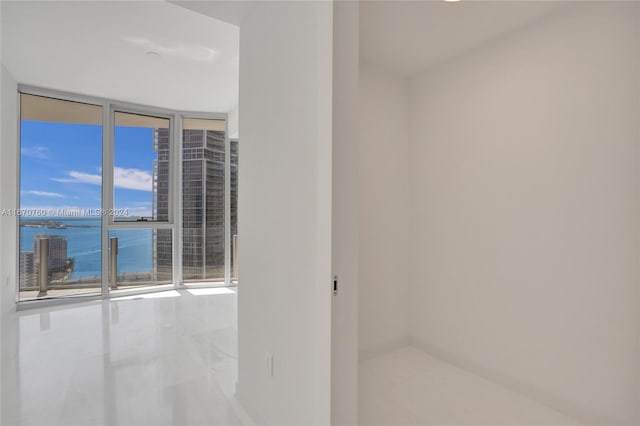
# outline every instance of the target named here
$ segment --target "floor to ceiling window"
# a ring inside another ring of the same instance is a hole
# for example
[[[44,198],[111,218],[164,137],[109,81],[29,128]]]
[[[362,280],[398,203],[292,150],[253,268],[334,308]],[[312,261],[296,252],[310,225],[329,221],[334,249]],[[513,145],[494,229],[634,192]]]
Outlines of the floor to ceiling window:
[[[226,114],[201,114],[196,117],[178,112],[22,87],[21,100],[20,168],[19,251],[19,297],[21,301],[69,296],[95,295],[168,285],[178,286],[197,283],[226,285],[237,282],[232,263],[232,241],[237,233],[237,141],[231,143],[226,136]]]
[[[236,283],[238,282],[238,221],[238,182],[239,160],[239,143],[237,139],[231,139],[230,142],[230,221],[231,247],[231,282]]]
[[[19,300],[28,300],[40,297],[88,294],[99,294],[101,290],[101,239],[102,223],[100,214],[102,187],[101,177],[103,133],[101,106],[31,95],[21,94],[20,139],[20,208],[18,212],[19,236]]]
[[[226,192],[227,158],[226,125],[225,120],[194,118],[184,118],[182,124],[182,195],[183,279],[185,283],[200,283],[205,282],[224,283],[226,274],[226,248],[228,244],[226,220]]]
[[[171,168],[172,162],[171,115],[152,115],[115,109],[113,113],[113,161],[109,168],[111,174],[107,176],[113,190],[113,215],[107,215],[110,274],[110,290],[120,290],[135,287],[148,287],[172,282],[173,251],[172,212],[170,208],[173,198],[170,190],[172,178]],[[105,200],[106,204],[112,202],[110,198]]]

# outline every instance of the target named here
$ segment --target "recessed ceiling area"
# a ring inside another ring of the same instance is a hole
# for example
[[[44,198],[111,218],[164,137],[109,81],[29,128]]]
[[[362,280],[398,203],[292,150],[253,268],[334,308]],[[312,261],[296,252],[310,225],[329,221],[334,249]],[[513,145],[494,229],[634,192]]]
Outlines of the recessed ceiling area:
[[[1,2],[2,12],[1,17],[2,63],[19,83],[160,107],[189,111],[228,112],[238,105],[239,55],[239,27],[164,1],[126,2],[43,2],[21,1],[17,2]]]
[[[552,12],[566,4],[561,1],[482,1],[466,0],[453,2],[439,1],[365,1],[360,3],[360,57],[368,62],[407,76],[423,71],[434,65],[452,58],[486,42],[523,26]]]

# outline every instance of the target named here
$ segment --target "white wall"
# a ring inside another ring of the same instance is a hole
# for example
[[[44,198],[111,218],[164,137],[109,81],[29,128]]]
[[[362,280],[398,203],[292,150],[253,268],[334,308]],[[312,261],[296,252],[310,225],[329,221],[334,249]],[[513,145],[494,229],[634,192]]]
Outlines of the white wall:
[[[366,358],[406,342],[408,334],[408,263],[409,249],[408,241],[409,217],[408,93],[405,79],[361,61],[360,70],[360,129],[358,153],[360,170],[359,251],[359,278],[360,282],[359,311],[360,331],[359,335],[360,357]]]
[[[359,6],[357,2],[334,2],[333,33],[333,103],[332,200],[332,273],[338,276],[338,294],[332,297],[332,326],[331,425],[354,425],[358,424],[358,274],[358,214],[359,168],[358,145],[359,15]]]
[[[17,190],[16,186],[18,150],[17,146],[17,110],[18,106],[17,89],[17,83],[3,65],[0,70],[1,80],[1,87],[0,91],[1,103],[0,111],[1,119],[0,164],[0,209],[15,209],[17,205]],[[0,262],[0,291],[2,316],[15,309],[16,257],[16,216],[0,215]]]
[[[328,2],[258,2],[242,21],[240,43],[240,108],[243,116],[240,123],[242,168],[239,184],[239,283],[239,371],[238,394],[241,401],[259,424],[285,425],[328,424],[330,420],[331,336],[331,183],[332,4]],[[266,352],[274,355],[274,377],[267,376]]]
[[[239,137],[238,129],[239,123],[239,106],[236,106],[228,112],[227,123],[227,128],[229,135],[229,139],[238,139]]]
[[[518,388],[562,410],[598,424],[640,424],[640,274],[639,270],[640,180],[639,153],[640,134],[640,26],[639,3],[602,3],[574,7],[412,79],[410,87],[412,250],[410,302],[410,331],[416,343],[489,377]]]
[[[16,216],[0,215],[0,354],[0,371],[2,395],[5,387],[16,381],[17,345],[17,326],[10,315],[15,309],[16,274],[15,270],[16,254]],[[15,185],[17,173],[17,86],[16,82],[3,65],[0,65],[0,190],[0,209],[16,209],[17,189]],[[4,424],[6,419],[11,417],[15,407],[9,406],[3,406],[0,402],[0,423]]]

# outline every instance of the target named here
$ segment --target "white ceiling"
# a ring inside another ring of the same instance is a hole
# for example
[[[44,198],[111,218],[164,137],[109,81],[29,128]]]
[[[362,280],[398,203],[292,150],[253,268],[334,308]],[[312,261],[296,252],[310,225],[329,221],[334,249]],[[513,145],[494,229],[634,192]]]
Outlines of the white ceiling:
[[[211,0],[207,1],[203,0],[169,0],[170,2],[203,14],[235,25],[240,26],[242,20],[247,14],[249,10],[253,7],[256,2],[255,0]]]
[[[237,106],[239,71],[239,27],[163,1],[62,2],[1,1],[2,62],[18,82],[38,86],[149,105],[182,110],[218,112],[227,112]],[[150,55],[146,52],[155,52],[161,56]]]
[[[440,0],[422,1],[364,1],[360,3],[360,57],[367,61],[404,75],[411,75],[422,71],[440,62],[445,61],[492,39],[521,27],[557,9],[566,3],[558,1],[485,1],[465,0],[457,2],[447,2]]]

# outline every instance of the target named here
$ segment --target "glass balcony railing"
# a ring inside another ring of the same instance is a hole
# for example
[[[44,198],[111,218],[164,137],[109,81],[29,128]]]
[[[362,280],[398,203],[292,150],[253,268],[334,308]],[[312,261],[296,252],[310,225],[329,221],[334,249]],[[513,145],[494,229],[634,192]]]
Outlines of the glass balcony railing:
[[[110,286],[113,291],[124,288],[155,286],[172,283],[172,273],[173,269],[172,260],[173,252],[172,229],[122,229],[109,231]]]
[[[51,217],[39,219],[21,218],[20,225],[19,279],[20,300],[26,300],[64,295],[81,294],[99,294],[101,290],[101,242],[101,222],[100,218],[82,217]]]

